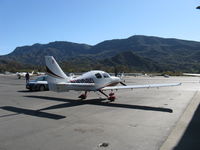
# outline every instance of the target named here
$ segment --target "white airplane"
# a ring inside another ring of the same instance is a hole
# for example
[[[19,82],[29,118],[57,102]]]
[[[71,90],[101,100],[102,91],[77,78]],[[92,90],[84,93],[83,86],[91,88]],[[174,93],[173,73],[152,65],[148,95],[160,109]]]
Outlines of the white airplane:
[[[70,77],[65,74],[57,63],[53,56],[45,56],[45,60],[48,78],[47,76],[47,79],[50,91],[60,92],[64,92],[72,90],[79,91],[83,91],[85,92],[78,97],[82,99],[87,99],[87,92],[90,91],[97,91],[101,93],[109,99],[107,100],[114,101],[116,97],[115,96],[113,92],[113,90],[127,89],[146,88],[160,87],[177,86],[182,84],[180,83],[159,84],[138,85],[125,85],[119,77],[110,76],[109,74],[103,71],[97,70],[90,71],[83,74],[82,75],[75,78],[74,77]],[[108,95],[103,92],[107,90],[111,90],[111,93]],[[115,86],[120,83],[124,86]]]
[[[17,72],[16,74],[19,80],[21,77],[25,77],[25,76],[27,72]],[[34,71],[33,70],[30,74],[29,72],[29,76],[33,76]]]

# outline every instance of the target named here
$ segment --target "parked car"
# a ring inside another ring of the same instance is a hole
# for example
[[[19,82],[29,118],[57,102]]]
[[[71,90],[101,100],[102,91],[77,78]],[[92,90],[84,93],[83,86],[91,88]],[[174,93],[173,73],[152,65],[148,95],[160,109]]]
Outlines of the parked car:
[[[26,84],[26,88],[30,90],[31,91],[48,91],[49,90],[48,86],[47,77],[46,75],[44,76],[40,76],[35,80],[31,80]]]

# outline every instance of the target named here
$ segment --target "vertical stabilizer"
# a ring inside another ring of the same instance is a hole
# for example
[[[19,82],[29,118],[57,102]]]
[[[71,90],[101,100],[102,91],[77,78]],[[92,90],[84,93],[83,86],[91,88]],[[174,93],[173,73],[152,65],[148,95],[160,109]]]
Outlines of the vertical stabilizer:
[[[67,82],[69,79],[60,67],[56,61],[53,56],[45,56],[46,70],[48,76],[47,80],[48,82],[49,89],[53,91],[58,91],[56,84],[60,83],[61,82]]]
[[[47,74],[55,78],[62,79],[67,79],[67,77],[60,67],[57,63],[53,56],[45,56],[45,60],[46,64]]]

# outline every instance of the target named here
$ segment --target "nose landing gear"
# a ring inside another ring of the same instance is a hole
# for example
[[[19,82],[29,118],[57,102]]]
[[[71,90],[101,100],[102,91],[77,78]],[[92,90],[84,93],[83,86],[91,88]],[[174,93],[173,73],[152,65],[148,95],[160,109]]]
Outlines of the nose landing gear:
[[[112,101],[111,102],[115,101],[116,98],[113,92],[112,91],[109,95],[108,100]]]
[[[99,90],[99,92],[106,96],[108,99],[109,100],[112,102],[115,101],[116,98],[113,92],[112,91],[109,95],[105,94],[102,90]]]

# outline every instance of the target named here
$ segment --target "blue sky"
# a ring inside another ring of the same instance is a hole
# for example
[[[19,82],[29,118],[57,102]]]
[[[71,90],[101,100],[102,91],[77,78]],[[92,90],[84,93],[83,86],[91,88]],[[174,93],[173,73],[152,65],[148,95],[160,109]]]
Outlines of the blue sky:
[[[55,41],[67,41],[79,43],[84,43],[94,45],[105,40],[126,38],[133,35],[146,35],[163,37],[168,38],[176,38],[190,40],[200,41],[200,10],[194,9],[200,4],[200,0],[122,0],[46,0],[0,0],[0,55],[7,54],[13,51],[17,46],[31,45],[35,43],[39,43],[44,44]]]

